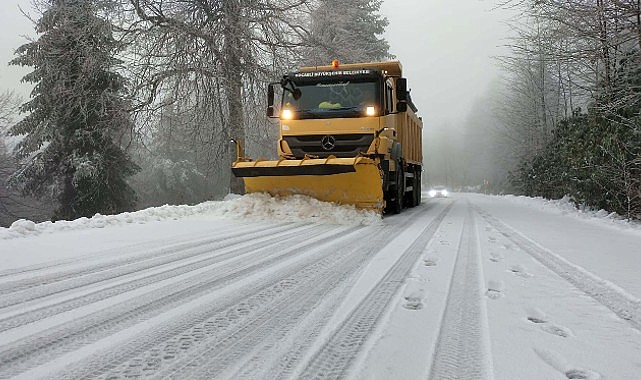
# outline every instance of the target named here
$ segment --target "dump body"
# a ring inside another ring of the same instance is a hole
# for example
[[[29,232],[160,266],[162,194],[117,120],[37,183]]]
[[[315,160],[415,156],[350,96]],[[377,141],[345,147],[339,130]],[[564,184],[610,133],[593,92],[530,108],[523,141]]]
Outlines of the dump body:
[[[282,89],[279,117],[280,138],[277,146],[279,161],[253,161],[239,155],[238,159],[232,166],[233,174],[244,179],[246,192],[266,192],[273,195],[306,194],[321,200],[381,211],[399,212],[404,207],[412,207],[420,203],[420,180],[422,169],[422,121],[416,114],[417,110],[410,98],[406,81],[402,76],[402,67],[397,61],[309,67],[285,75],[279,84]],[[271,84],[268,115],[274,115],[273,88]]]

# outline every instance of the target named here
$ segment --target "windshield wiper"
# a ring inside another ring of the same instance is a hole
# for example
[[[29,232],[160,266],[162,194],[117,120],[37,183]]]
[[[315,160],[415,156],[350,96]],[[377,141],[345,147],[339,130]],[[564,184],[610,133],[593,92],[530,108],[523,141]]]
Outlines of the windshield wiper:
[[[363,106],[354,106],[352,107],[321,108],[306,109],[294,111],[301,117],[304,118],[329,118],[351,116],[360,116],[363,112]]]
[[[343,110],[341,111],[348,110],[356,110],[362,108],[359,106],[353,106],[351,107],[343,107],[329,108],[326,109],[330,110]]]
[[[310,116],[319,117],[323,116],[323,113],[324,109],[321,109],[317,108],[315,109],[297,110],[296,113],[302,116]]]
[[[300,113],[323,114],[330,112],[341,111],[356,111],[361,112],[364,108],[360,106],[354,106],[350,107],[335,107],[321,108],[317,108],[302,110],[296,111]]]

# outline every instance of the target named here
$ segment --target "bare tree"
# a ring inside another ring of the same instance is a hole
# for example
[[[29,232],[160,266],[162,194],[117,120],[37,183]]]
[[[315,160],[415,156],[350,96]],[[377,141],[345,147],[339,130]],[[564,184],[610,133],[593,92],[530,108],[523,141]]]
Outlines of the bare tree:
[[[123,30],[126,38],[131,40],[135,57],[139,58],[132,67],[132,76],[138,81],[137,95],[145,94],[143,106],[159,106],[158,96],[162,94],[162,99],[181,102],[186,98],[194,105],[194,112],[205,111],[209,122],[208,129],[200,134],[211,136],[212,150],[216,154],[213,161],[228,168],[230,155],[234,160],[236,151],[228,144],[231,138],[245,146],[247,129],[254,129],[246,121],[245,113],[261,111],[246,108],[249,95],[255,94],[253,84],[260,78],[272,78],[288,52],[299,46],[307,33],[301,13],[308,0],[270,0],[209,2],[198,0],[174,1],[142,0],[130,0],[131,11],[136,17],[123,18]],[[231,192],[242,192],[242,181],[234,179],[227,170],[219,173],[228,176]]]
[[[543,104],[549,112],[540,115],[559,116],[551,120],[551,131],[555,131],[561,119],[567,119],[558,135],[559,142],[547,141],[541,146],[533,140],[521,145],[523,133],[517,135],[516,146],[525,146],[536,156],[527,155],[520,158],[521,166],[532,173],[520,178],[544,178],[537,170],[561,177],[571,178],[570,182],[560,184],[574,193],[579,201],[630,215],[638,215],[641,169],[638,164],[641,150],[641,2],[636,0],[539,0],[533,1],[507,1],[507,6],[521,6],[527,20],[537,20],[534,24],[523,24],[513,55],[504,61],[510,63],[510,72],[519,74],[510,77],[511,88],[515,89],[506,100],[503,114],[507,125],[513,125],[512,131],[518,130],[518,124],[527,125],[518,120],[518,113],[525,111],[530,121],[535,114],[530,111]],[[541,89],[548,88],[550,83],[559,84],[542,100],[525,96],[524,87],[527,69],[538,66],[546,76],[539,76],[535,86]],[[549,160],[564,166],[558,170],[548,170],[552,164]],[[556,108],[550,104],[556,100]],[[532,127],[519,129],[529,131]],[[545,81],[547,85],[539,86]]]
[[[12,196],[7,186],[7,180],[16,168],[12,158],[5,143],[6,132],[13,121],[21,102],[18,96],[13,91],[5,91],[0,96],[0,226],[3,226],[9,222],[9,217],[12,213],[10,206],[10,200]]]
[[[551,133],[559,119],[568,114],[567,106],[573,103],[568,93],[572,87],[564,80],[562,66],[559,62],[548,58],[551,51],[563,43],[563,39],[552,31],[540,14],[533,14],[526,18],[522,26],[514,29],[516,34],[511,45],[512,55],[500,58],[506,73],[506,91],[497,106],[497,112],[503,126],[506,143],[512,147],[512,155],[516,160],[530,159],[548,143]]]
[[[23,101],[22,98],[13,91],[6,91],[0,94],[0,226],[7,227],[14,221],[21,218],[26,218],[37,221],[46,220],[51,211],[44,199],[35,199],[21,196],[18,192],[9,188],[8,183],[10,177],[15,171],[17,167],[13,152],[13,148],[17,145],[21,137],[11,137],[7,136],[8,129],[14,124],[18,117],[18,108]]]

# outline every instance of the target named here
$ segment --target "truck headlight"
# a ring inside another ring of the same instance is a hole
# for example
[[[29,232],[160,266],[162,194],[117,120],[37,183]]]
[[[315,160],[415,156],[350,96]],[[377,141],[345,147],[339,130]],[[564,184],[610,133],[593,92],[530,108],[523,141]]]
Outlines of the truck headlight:
[[[367,106],[366,108],[366,112],[365,112],[367,116],[375,116],[376,114],[376,110],[374,106]]]
[[[294,114],[292,110],[288,109],[283,109],[281,112],[281,119],[284,119],[289,120],[293,118]]]

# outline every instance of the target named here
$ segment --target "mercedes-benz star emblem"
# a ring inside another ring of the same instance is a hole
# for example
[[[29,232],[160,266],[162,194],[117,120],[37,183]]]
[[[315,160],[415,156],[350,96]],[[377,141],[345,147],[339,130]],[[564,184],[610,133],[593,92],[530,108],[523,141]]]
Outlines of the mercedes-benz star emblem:
[[[329,135],[325,135],[321,140],[321,145],[324,150],[329,151],[334,149],[336,141],[334,136]]]

